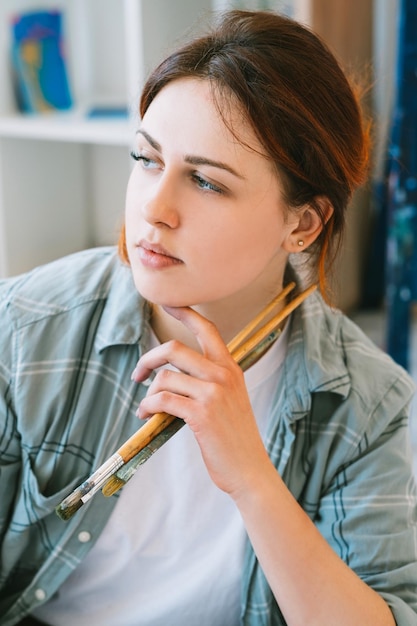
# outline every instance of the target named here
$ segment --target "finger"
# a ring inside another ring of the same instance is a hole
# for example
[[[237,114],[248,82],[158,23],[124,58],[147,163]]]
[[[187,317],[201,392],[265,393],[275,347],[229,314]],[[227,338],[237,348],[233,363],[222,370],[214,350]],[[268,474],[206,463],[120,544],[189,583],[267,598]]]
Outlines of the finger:
[[[164,307],[164,310],[181,322],[195,337],[201,348],[204,355],[212,360],[216,360],[224,358],[224,356],[229,354],[227,347],[214,323],[209,320],[196,311],[189,307]]]
[[[198,378],[205,380],[209,379],[214,373],[213,364],[203,355],[175,340],[171,340],[154,348],[143,355],[139,360],[132,374],[132,379],[138,382],[147,379],[154,370],[167,365],[171,365],[177,369]]]
[[[183,412],[189,407],[190,403],[183,400],[187,399],[201,402],[206,393],[204,387],[206,384],[181,372],[165,369],[159,372],[149,388],[146,396],[141,402],[136,413],[139,418],[146,418],[154,413],[163,411],[172,414],[173,409],[178,417],[187,418],[187,412]]]
[[[147,419],[155,414],[163,412],[181,418],[188,424],[198,412],[198,407],[195,400],[190,398],[173,393],[165,390],[147,397],[142,400],[135,414],[141,419]]]
[[[198,423],[202,424],[206,419],[214,414],[221,415],[228,413],[229,392],[225,402],[224,391],[218,383],[198,380],[180,372],[175,372],[168,370],[161,370],[150,387],[146,396],[141,402],[136,413],[139,418],[146,418],[155,413],[163,412],[172,414],[183,419],[195,428]]]
[[[159,371],[149,387],[146,395],[149,396],[154,395],[163,391],[167,391],[173,393],[186,397],[193,397],[195,398],[201,395],[202,391],[200,389],[200,381],[194,378],[190,378],[187,374],[169,369],[163,369]]]

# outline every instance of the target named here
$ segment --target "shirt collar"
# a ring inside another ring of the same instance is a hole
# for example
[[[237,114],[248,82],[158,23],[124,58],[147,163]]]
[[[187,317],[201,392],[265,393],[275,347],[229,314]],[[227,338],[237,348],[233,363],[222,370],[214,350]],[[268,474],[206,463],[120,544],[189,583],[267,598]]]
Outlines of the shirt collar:
[[[287,355],[283,367],[283,375],[286,389],[288,390],[285,411],[291,421],[301,418],[311,410],[312,393],[325,392],[332,392],[344,398],[348,395],[350,388],[350,377],[343,359],[343,352],[337,349],[340,339],[340,327],[341,315],[339,311],[329,309],[317,293],[313,293],[292,313]],[[149,305],[137,291],[130,267],[119,262],[115,266],[97,332],[95,344],[97,351],[119,344],[138,344],[140,340],[146,343],[149,333]]]
[[[341,312],[334,310],[328,309],[319,294],[313,292],[292,315],[287,357],[284,363],[283,374],[286,392],[285,412],[289,421],[294,421],[303,417],[311,410],[312,394],[322,392],[329,392],[339,395],[342,399],[346,398],[350,391],[351,385],[349,373],[343,359],[343,352],[340,348],[340,332]]]
[[[119,262],[115,267],[114,272],[109,283],[109,289],[97,331],[95,343],[95,348],[99,352],[108,347],[120,344],[137,344],[143,336],[149,318],[148,309],[148,304],[138,292],[134,283],[130,267]]]

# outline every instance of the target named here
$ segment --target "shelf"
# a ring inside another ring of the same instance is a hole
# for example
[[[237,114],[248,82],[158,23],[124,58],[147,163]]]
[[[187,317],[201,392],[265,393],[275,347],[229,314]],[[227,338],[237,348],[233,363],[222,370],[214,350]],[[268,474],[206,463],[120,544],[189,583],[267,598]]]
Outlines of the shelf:
[[[17,114],[0,117],[0,137],[60,141],[79,143],[86,143],[127,146],[131,144],[134,131],[132,121],[125,118],[117,119],[106,118],[86,119],[85,115],[74,112],[56,113],[37,115],[23,115]]]
[[[129,150],[133,143],[138,123],[137,107],[141,90],[148,74],[177,42],[211,16],[211,0],[40,0],[0,0],[0,277],[13,276],[69,253],[96,245],[115,244],[123,218],[126,189],[132,166]],[[61,10],[63,17],[63,42],[73,106],[65,111],[51,111],[34,114],[24,114],[17,111],[10,65],[11,32],[10,21],[15,13],[39,9],[39,3],[45,9]]]

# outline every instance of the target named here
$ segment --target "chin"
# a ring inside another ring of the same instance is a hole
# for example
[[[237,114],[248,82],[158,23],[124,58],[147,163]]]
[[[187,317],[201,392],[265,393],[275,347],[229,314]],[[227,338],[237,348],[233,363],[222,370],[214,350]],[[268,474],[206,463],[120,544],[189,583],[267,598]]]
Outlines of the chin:
[[[142,285],[137,285],[137,289],[140,295],[146,300],[152,304],[159,306],[176,307],[182,307],[191,306],[193,303],[189,299],[178,294],[174,294],[162,293],[162,289],[154,289],[156,288]]]
[[[165,280],[160,280],[156,277],[152,276],[150,278],[143,275],[143,273],[135,273],[133,270],[133,279],[138,293],[146,300],[152,304],[159,306],[176,307],[194,307],[199,304],[207,301],[207,295],[194,287],[184,285],[179,281],[175,281],[171,279]]]

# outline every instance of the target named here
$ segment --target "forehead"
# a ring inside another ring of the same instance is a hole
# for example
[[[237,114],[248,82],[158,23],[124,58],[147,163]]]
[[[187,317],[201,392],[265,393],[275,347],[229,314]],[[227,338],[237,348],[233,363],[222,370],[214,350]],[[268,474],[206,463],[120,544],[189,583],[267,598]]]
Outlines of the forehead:
[[[208,79],[182,78],[170,82],[161,89],[149,106],[143,117],[143,126],[155,125],[160,132],[169,129],[170,134],[176,134],[185,133],[192,136],[197,140],[205,139],[208,143],[217,144],[218,148],[226,142],[231,149],[239,147],[255,154],[268,158],[264,148],[258,139],[241,105],[234,94],[229,90]]]

